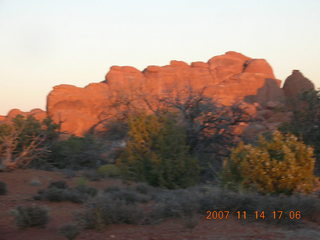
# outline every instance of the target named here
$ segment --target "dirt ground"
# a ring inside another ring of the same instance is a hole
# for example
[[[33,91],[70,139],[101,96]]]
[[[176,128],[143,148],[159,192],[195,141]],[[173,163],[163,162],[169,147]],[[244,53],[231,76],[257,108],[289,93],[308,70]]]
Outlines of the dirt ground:
[[[80,204],[66,202],[56,203],[44,201],[35,201],[31,198],[36,194],[38,190],[46,187],[51,181],[64,180],[68,182],[71,186],[75,184],[75,179],[66,178],[66,175],[61,173],[27,169],[28,170],[16,170],[12,172],[8,172],[0,173],[0,181],[7,183],[8,191],[7,195],[0,196],[0,240],[61,240],[66,239],[58,233],[58,229],[63,225],[72,222],[75,213],[84,207]],[[297,227],[293,228],[286,228],[264,223],[257,223],[240,221],[234,218],[230,218],[227,220],[206,220],[205,215],[198,217],[202,219],[199,223],[193,230],[186,228],[183,220],[178,220],[172,219],[162,223],[153,225],[111,225],[104,230],[99,232],[90,230],[84,230],[76,239],[83,240],[106,240],[108,239],[121,240],[210,240],[230,239],[251,240],[291,239],[298,240],[320,240],[320,225],[309,222],[305,222]],[[32,228],[25,230],[21,230],[16,227],[14,221],[14,217],[10,214],[10,210],[20,205],[31,205],[34,204],[46,206],[50,209],[50,221],[46,228]],[[97,182],[90,182],[89,184],[100,189],[115,185],[121,184],[120,180],[111,179]]]

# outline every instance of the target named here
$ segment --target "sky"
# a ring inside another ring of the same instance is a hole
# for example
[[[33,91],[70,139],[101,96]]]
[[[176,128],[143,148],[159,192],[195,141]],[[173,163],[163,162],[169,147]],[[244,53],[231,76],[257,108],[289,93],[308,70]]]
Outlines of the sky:
[[[170,0],[54,0],[0,0],[0,115],[6,115],[9,109],[16,108],[26,111],[36,108],[45,109],[47,95],[55,85],[70,84],[82,87],[92,82],[101,82],[112,65],[133,66],[141,70],[150,65],[167,65],[170,60],[180,60],[188,62],[206,61],[212,57],[233,50],[253,58],[264,58],[271,64],[277,78],[283,80],[290,75],[293,69],[298,69],[319,88],[320,81],[320,0]]]

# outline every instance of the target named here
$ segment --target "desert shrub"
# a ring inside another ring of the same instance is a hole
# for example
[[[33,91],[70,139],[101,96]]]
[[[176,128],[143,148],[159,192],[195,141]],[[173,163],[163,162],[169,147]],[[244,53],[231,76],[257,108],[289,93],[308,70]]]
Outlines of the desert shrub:
[[[189,154],[189,148],[186,143],[186,134],[183,128],[177,124],[177,119],[172,115],[164,114],[160,116],[152,115],[146,115],[142,114],[129,119],[129,139],[125,149],[117,161],[117,166],[119,166],[123,173],[127,178],[149,183],[150,185],[171,188],[176,188],[187,187],[196,183],[199,175],[199,169],[197,161]]]
[[[136,185],[132,188],[139,193],[144,194],[149,194],[155,191],[157,189],[145,183],[140,183]]]
[[[77,238],[76,237],[80,234],[80,229],[77,225],[73,224],[69,224],[62,226],[59,230],[60,234],[64,236],[65,238],[69,240],[73,240]]]
[[[83,137],[70,136],[68,139],[56,142],[52,147],[52,152],[51,156],[49,160],[52,166],[59,168],[84,169],[82,168],[95,168],[103,163],[104,160],[102,156],[103,146],[101,142],[95,137],[91,135],[87,135]]]
[[[216,188],[218,187],[212,188],[213,187],[205,189],[207,190],[203,192],[200,188],[198,194],[199,198],[200,212],[204,213],[204,212],[209,210],[224,211],[230,211],[234,212],[239,211],[243,211],[252,212],[256,210],[259,200],[260,195],[253,193],[244,193],[234,192],[226,189]]]
[[[37,200],[46,200],[50,201],[57,202],[65,201],[66,199],[66,193],[65,189],[61,189],[53,187],[50,188],[42,190],[39,190],[36,196],[34,196],[34,199]]]
[[[122,189],[118,186],[112,186],[108,187],[103,191],[107,193],[112,192],[116,192],[121,190]]]
[[[116,165],[112,164],[105,164],[107,165],[102,165],[102,166],[97,169],[99,170],[97,170],[99,174],[105,177],[116,177],[120,176],[120,170]]]
[[[97,193],[97,189],[84,185],[80,185],[74,188],[58,188],[55,186],[50,185],[47,189],[39,190],[37,195],[33,197],[36,200],[44,200],[56,202],[68,201],[76,203],[82,203],[89,199],[90,198],[94,197]]]
[[[93,197],[97,195],[98,191],[97,189],[89,186],[84,185],[80,185],[74,188],[74,190],[75,190],[82,194],[87,195],[91,197]]]
[[[249,188],[254,189],[262,193],[281,193],[290,194],[294,192],[310,192],[314,189],[315,177],[313,174],[315,161],[313,154],[313,149],[297,139],[296,137],[290,134],[283,134],[276,130],[269,141],[261,136],[257,146],[240,144],[233,150],[230,158],[225,167],[223,174],[223,180],[226,185],[235,185],[241,188]]]
[[[49,188],[54,188],[63,189],[67,189],[68,187],[67,183],[64,181],[54,181],[56,182],[51,182],[48,187]]]
[[[49,220],[48,209],[44,207],[38,206],[19,206],[13,210],[12,211],[12,212],[15,217],[16,224],[19,228],[40,227],[45,227]]]
[[[89,169],[85,171],[84,171],[82,175],[84,176],[82,177],[84,177],[91,181],[101,181],[99,180],[103,179],[104,176],[97,171],[99,170],[93,169]]]
[[[150,196],[144,195],[130,189],[120,188],[118,190],[114,191],[110,191],[110,189],[107,189],[107,191],[105,191],[105,196],[113,200],[117,200],[125,202],[127,204],[139,203],[143,203],[147,202],[151,200]]]
[[[82,176],[78,178],[77,178],[75,182],[76,185],[79,186],[84,186],[88,184],[89,182],[89,181],[86,177]]]
[[[85,228],[92,229],[100,229],[107,225],[112,224],[120,224],[124,223],[129,224],[137,224],[141,222],[143,218],[143,209],[135,204],[127,204],[123,201],[110,199],[109,196],[99,196],[91,201],[87,206],[87,209],[83,212],[78,214],[77,217],[79,224]]]
[[[0,195],[3,195],[7,194],[7,186],[5,182],[0,181]]]
[[[190,217],[199,212],[200,205],[199,204],[199,196],[188,190],[177,190],[163,191],[158,193],[155,197],[155,203],[152,208],[150,214],[155,221],[160,221],[169,218]]]

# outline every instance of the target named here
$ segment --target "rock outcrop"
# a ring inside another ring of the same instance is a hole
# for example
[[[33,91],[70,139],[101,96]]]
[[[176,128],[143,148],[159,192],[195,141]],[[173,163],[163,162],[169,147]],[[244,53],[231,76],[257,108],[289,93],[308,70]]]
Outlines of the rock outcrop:
[[[315,88],[314,84],[308,79],[304,77],[302,73],[298,70],[293,70],[292,74],[286,79],[284,84],[283,89],[284,93],[287,98],[296,98],[300,94],[306,91],[310,90],[314,90]]]
[[[86,133],[91,128],[107,117],[103,114],[108,110],[106,104],[109,100],[109,86],[104,83],[93,83],[83,88],[81,88],[70,85],[61,85],[54,87],[53,91],[50,92],[47,99],[47,108],[49,116],[57,123],[61,123],[61,128],[62,132],[74,134],[80,136]]]
[[[213,98],[223,104],[229,105],[239,101],[246,101],[252,104],[253,102],[264,103],[271,101],[279,102],[283,100],[283,94],[280,88],[280,80],[275,79],[271,66],[264,59],[252,59],[236,52],[227,52],[226,54],[214,57],[207,62],[194,62],[190,64],[180,61],[171,61],[169,65],[163,66],[149,66],[141,72],[133,67],[124,66],[124,67],[115,66],[111,67],[109,72],[106,74],[105,81],[101,83],[91,84],[84,88],[80,88],[67,85],[62,85],[55,87],[48,97],[47,108],[48,113],[56,122],[62,122],[62,130],[77,135],[82,135],[94,126],[105,119],[112,109],[108,107],[114,98],[132,103],[136,101],[137,105],[142,106],[141,98],[148,98],[170,94],[176,94],[186,88],[191,88],[197,91],[203,91],[205,95]]]
[[[0,121],[9,121],[16,117],[17,115],[21,115],[25,117],[27,117],[31,115],[36,119],[40,121],[41,121],[47,117],[47,112],[41,109],[37,108],[35,109],[34,109],[29,112],[24,112],[18,109],[13,109],[8,112],[7,116],[0,116]]]
[[[81,136],[113,115],[118,110],[113,106],[130,104],[145,109],[152,108],[152,99],[158,99],[165,96],[178,94],[187,89],[193,89],[193,91],[200,91],[206,96],[210,97],[224,105],[242,102],[256,121],[253,125],[240,124],[238,130],[247,132],[251,136],[261,132],[275,129],[281,122],[290,119],[290,112],[283,111],[286,97],[293,97],[306,90],[314,89],[314,85],[298,71],[294,70],[292,75],[287,78],[283,88],[280,88],[281,81],[276,79],[270,65],[263,59],[253,59],[236,52],[228,52],[222,55],[213,57],[206,62],[193,62],[189,64],[182,61],[171,61],[169,65],[163,66],[149,66],[142,71],[130,66],[112,66],[101,83],[93,83],[83,88],[67,85],[60,85],[53,88],[47,99],[47,112],[37,109],[27,113],[14,109],[6,117],[0,116],[0,121],[10,119],[19,114],[26,116],[31,114],[41,120],[48,115],[57,123],[61,123],[61,130],[66,133]]]

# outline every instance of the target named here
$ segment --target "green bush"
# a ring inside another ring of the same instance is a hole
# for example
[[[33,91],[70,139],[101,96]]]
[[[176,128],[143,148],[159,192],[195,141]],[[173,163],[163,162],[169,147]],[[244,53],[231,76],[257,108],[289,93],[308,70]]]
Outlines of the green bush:
[[[40,227],[45,227],[49,220],[49,217],[47,208],[39,206],[19,206],[15,209],[11,211],[15,217],[16,224],[19,228]]]
[[[270,140],[260,136],[258,146],[248,145],[241,143],[232,151],[231,156],[226,165],[222,177],[225,184],[229,185],[238,186],[241,188],[248,188],[256,190],[262,193],[281,193],[290,194],[294,192],[311,192],[314,187],[315,179],[314,173],[315,160],[313,156],[313,149],[297,139],[296,137],[290,134],[283,134],[275,130]]]
[[[179,126],[175,115],[164,114],[160,116],[152,115],[147,115],[142,114],[129,119],[129,138],[125,150],[116,163],[120,168],[125,176],[131,179],[149,183],[150,185],[171,188],[176,188],[187,187],[196,183],[199,175],[199,171],[198,162],[190,155],[188,146],[186,143],[186,133],[183,127]]]
[[[3,195],[7,194],[7,186],[5,182],[0,181],[0,195]]]
[[[104,165],[98,168],[98,170],[97,170],[99,174],[105,177],[116,177],[120,176],[120,170],[116,165],[112,164],[108,164]]]

